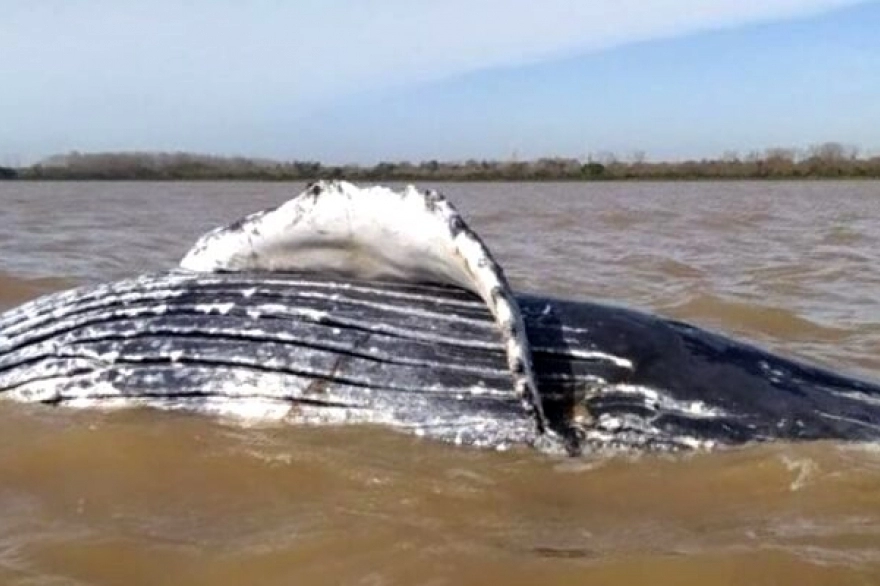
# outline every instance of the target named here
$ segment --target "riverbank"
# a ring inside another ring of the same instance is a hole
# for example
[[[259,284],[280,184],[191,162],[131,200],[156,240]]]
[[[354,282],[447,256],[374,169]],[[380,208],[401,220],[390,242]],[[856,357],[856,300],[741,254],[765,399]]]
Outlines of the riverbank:
[[[312,161],[282,161],[185,153],[73,153],[51,157],[37,164],[24,167],[0,167],[0,180],[171,180],[307,181],[321,179],[345,179],[353,181],[527,181],[699,180],[880,179],[880,156],[859,157],[857,152],[832,142],[804,150],[774,149],[741,157],[732,153],[718,159],[654,162],[637,153],[628,160],[621,160],[610,154],[584,160],[569,158],[544,158],[528,161],[469,160],[464,161],[382,162],[375,165],[330,165]]]

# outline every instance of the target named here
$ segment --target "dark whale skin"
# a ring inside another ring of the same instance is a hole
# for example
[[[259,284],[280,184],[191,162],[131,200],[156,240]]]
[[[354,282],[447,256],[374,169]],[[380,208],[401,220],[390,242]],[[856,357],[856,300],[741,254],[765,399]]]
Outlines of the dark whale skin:
[[[97,407],[145,406],[318,424],[361,423],[382,425],[454,443],[497,448],[535,442],[535,427],[513,390],[501,339],[487,309],[478,297],[453,287],[335,280],[311,275],[254,273],[202,274],[174,271],[47,295],[0,315],[0,398],[64,406]],[[552,426],[562,430],[574,424],[582,428],[575,451],[602,449],[673,450],[776,440],[817,440],[874,441],[880,437],[880,385],[792,360],[687,324],[615,306],[518,294],[545,411]]]

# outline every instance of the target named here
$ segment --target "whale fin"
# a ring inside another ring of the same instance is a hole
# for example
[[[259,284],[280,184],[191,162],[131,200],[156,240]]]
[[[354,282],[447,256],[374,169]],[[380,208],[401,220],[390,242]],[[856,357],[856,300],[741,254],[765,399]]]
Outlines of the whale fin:
[[[179,264],[182,268],[198,272],[236,271],[299,271],[337,275],[350,278],[428,282],[456,285],[476,293],[487,305],[501,332],[516,391],[526,411],[534,418],[539,435],[549,431],[532,366],[531,352],[519,306],[501,268],[487,247],[448,200],[436,191],[420,191],[410,186],[399,192],[383,187],[359,188],[348,182],[322,182],[313,183],[302,193],[277,208],[251,214],[228,226],[215,229],[202,236]]]

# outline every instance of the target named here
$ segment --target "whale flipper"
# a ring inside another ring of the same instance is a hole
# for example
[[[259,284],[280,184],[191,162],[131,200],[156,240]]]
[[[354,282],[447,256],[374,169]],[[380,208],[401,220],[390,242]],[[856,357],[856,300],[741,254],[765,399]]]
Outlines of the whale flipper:
[[[358,188],[349,182],[321,182],[310,185],[305,191],[277,208],[255,213],[227,226],[214,229],[201,237],[180,263],[181,268],[198,272],[294,271],[335,275],[347,278],[449,284],[461,287],[479,295],[489,308],[501,333],[516,391],[526,412],[533,417],[540,435],[549,431],[533,369],[531,352],[519,306],[501,268],[488,248],[449,201],[436,191],[420,191],[410,186],[399,192],[384,187]]]

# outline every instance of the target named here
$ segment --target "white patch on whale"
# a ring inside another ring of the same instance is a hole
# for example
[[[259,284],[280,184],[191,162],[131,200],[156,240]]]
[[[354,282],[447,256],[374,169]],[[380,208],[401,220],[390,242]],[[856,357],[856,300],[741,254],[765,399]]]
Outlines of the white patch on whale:
[[[476,293],[488,306],[501,332],[516,391],[526,411],[534,417],[539,433],[548,431],[541,401],[535,380],[525,326],[518,304],[502,270],[486,246],[449,201],[435,191],[421,192],[410,186],[399,192],[383,187],[359,188],[347,182],[317,182],[278,208],[254,213],[228,226],[217,228],[202,236],[180,262],[180,268],[198,272],[297,271],[337,275],[347,278],[452,284]]]

